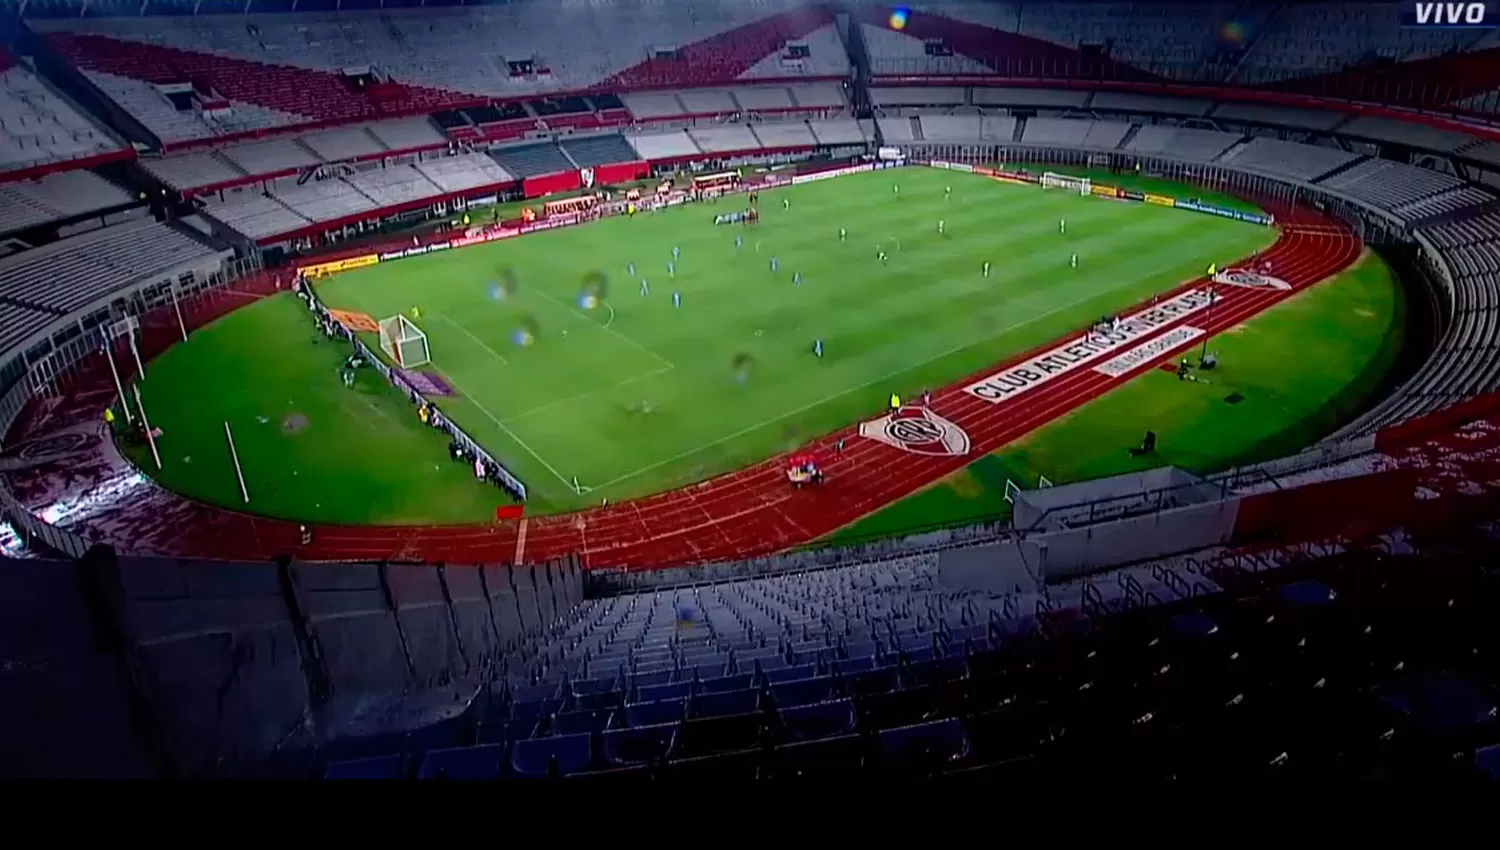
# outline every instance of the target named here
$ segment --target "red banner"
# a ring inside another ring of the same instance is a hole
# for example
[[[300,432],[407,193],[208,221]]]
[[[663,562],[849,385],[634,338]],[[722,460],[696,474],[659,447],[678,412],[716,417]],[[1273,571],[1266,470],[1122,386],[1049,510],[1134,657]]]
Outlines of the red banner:
[[[523,192],[526,198],[534,198],[556,193],[575,190],[583,186],[582,174],[578,171],[567,171],[523,179]]]

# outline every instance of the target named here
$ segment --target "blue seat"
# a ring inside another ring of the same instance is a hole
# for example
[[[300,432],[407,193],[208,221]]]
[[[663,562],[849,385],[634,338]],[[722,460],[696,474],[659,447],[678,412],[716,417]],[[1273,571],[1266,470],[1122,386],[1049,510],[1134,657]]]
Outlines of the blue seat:
[[[590,710],[559,713],[553,716],[551,728],[554,735],[564,735],[599,732],[605,729],[611,716],[612,712],[607,710]]]
[[[862,736],[851,734],[811,741],[783,744],[774,749],[764,778],[773,781],[810,781],[849,778],[858,773],[865,760],[865,742]]]
[[[630,684],[634,690],[649,686],[671,683],[676,672],[675,669],[662,669],[646,672],[636,673],[631,678]]]
[[[511,718],[515,721],[520,721],[522,726],[527,722],[534,723],[545,716],[555,713],[562,705],[562,699],[556,697],[526,702],[516,702],[511,707]]]
[[[499,778],[508,748],[502,744],[486,745],[433,750],[427,753],[418,772],[418,779],[453,779],[486,780]]]
[[[508,744],[516,737],[510,724],[506,722],[486,722],[479,725],[476,735],[476,744]],[[527,730],[528,736],[531,730]]]
[[[699,682],[699,693],[715,693],[744,690],[752,687],[753,679],[751,674],[746,673],[703,680]]]
[[[513,772],[519,777],[528,778],[562,777],[588,770],[593,763],[592,738],[590,734],[584,733],[543,738],[536,738],[519,741],[514,745],[511,762]]]
[[[669,756],[670,760],[694,759],[699,757],[752,750],[759,746],[765,731],[762,715],[757,713],[690,719],[681,725]]]
[[[903,771],[939,769],[961,759],[968,754],[969,744],[967,736],[959,720],[954,717],[880,731],[878,739],[882,757],[888,767]]]
[[[585,696],[613,691],[615,689],[616,675],[610,675],[588,679],[576,680],[571,683],[571,691],[574,696]]]
[[[747,690],[701,694],[694,700],[692,712],[695,717],[710,717],[748,713],[757,710],[759,703],[759,693],[754,689],[745,689]]]
[[[777,683],[771,687],[772,698],[777,707],[785,708],[811,704],[826,701],[834,695],[836,680],[832,677],[823,676],[795,681]]]
[[[405,777],[405,758],[399,754],[335,762],[328,765],[324,774],[324,779],[401,779]]]
[[[899,670],[894,664],[869,671],[856,674],[849,679],[848,692],[858,696],[885,693],[896,690],[900,687]]]
[[[636,702],[653,702],[663,700],[684,698],[690,695],[692,691],[693,683],[689,681],[667,683],[637,688]]]
[[[818,673],[817,664],[805,664],[794,666],[790,666],[778,669],[764,669],[765,680],[769,683],[800,680],[816,677]]]
[[[603,736],[604,757],[611,765],[620,766],[654,763],[664,759],[674,743],[680,723],[666,723],[657,725],[607,730]]]
[[[850,675],[872,671],[876,669],[877,663],[875,656],[872,654],[843,659],[836,662],[833,668],[842,675]]]
[[[848,698],[782,709],[780,715],[786,737],[791,741],[805,741],[848,734],[854,732],[856,721],[853,700]]]
[[[650,726],[681,721],[686,717],[687,699],[674,699],[645,703],[638,703],[628,706],[625,711],[626,725],[633,727]]]

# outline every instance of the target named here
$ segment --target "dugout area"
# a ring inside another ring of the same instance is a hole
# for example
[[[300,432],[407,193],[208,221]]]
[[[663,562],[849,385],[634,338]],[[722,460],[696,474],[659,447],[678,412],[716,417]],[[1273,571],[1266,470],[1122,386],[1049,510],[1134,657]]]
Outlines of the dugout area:
[[[712,223],[715,215],[745,203],[740,196],[372,266],[316,281],[317,294],[329,307],[379,317],[408,316],[418,306],[433,371],[456,390],[444,410],[523,479],[534,494],[527,512],[563,511],[657,493],[751,464],[869,415],[895,390],[912,397],[1192,278],[1207,264],[1252,254],[1275,237],[1264,227],[1171,209],[1119,203],[930,169],[905,167],[761,193],[762,223],[753,231]],[[215,419],[238,418],[236,436],[289,407],[313,407],[301,432],[239,446],[254,490],[267,494],[250,508],[279,516],[357,523],[488,521],[504,496],[446,462],[447,447],[412,421],[408,402],[360,379],[359,392],[347,393],[309,339],[306,317],[272,299],[234,312],[148,366],[147,401],[169,444]],[[159,473],[168,487],[219,504],[232,503],[206,439]],[[517,291],[496,298],[494,285],[504,268],[516,275]],[[1116,184],[1139,179],[1141,191],[1173,191],[1160,180],[1111,177]],[[604,280],[597,304],[582,299],[587,281]],[[819,360],[810,351],[820,338],[828,354]],[[877,248],[891,253],[888,266],[876,261]]]

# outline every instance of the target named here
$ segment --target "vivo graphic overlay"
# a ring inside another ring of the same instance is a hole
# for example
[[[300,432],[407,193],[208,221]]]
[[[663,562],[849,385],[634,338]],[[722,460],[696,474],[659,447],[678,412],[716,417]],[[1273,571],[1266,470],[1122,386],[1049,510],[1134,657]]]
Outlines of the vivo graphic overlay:
[[[1477,2],[1414,2],[1411,9],[1402,15],[1402,23],[1405,28],[1488,29],[1495,28],[1500,22],[1496,17],[1496,12],[1489,3]]]

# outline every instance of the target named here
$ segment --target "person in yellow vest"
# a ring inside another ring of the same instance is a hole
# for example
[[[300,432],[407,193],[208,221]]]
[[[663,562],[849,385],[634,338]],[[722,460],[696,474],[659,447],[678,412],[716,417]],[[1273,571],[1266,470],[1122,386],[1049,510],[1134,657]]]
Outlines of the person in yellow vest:
[[[115,415],[111,407],[104,410],[103,416],[104,420],[108,426],[113,426],[115,422]]]
[[[419,306],[412,306],[410,313],[413,319],[420,319],[421,315]]]
[[[889,398],[890,409],[894,412],[899,410],[901,406],[901,400],[899,395],[893,393]]]

